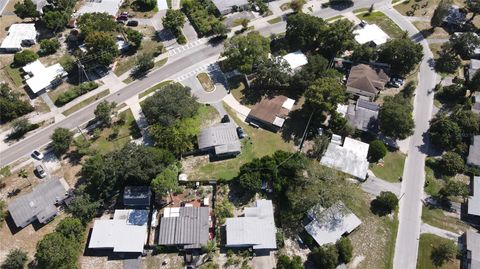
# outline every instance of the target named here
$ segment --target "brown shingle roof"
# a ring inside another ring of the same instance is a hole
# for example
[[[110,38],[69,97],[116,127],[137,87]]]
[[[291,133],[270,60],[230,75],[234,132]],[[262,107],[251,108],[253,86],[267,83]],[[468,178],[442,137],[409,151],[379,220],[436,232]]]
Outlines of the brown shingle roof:
[[[268,123],[273,123],[276,117],[284,118],[289,114],[289,110],[282,107],[284,103],[288,98],[282,95],[271,98],[267,97],[263,97],[261,101],[256,104],[250,111],[249,116]]]
[[[381,69],[375,69],[368,65],[364,64],[360,64],[351,68],[351,70],[347,82],[347,87],[355,88],[366,92],[377,93],[379,89],[383,91],[385,83],[389,81],[389,76]]]

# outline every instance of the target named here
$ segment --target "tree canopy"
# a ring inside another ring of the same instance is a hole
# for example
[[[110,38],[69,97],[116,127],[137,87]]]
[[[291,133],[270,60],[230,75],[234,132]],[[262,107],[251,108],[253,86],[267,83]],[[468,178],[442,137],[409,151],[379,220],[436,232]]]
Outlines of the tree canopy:
[[[24,251],[18,248],[19,249],[14,249],[10,250],[1,266],[2,269],[22,269],[26,266],[25,265],[28,260],[27,253]]]
[[[475,51],[480,45],[480,37],[476,34],[472,32],[466,32],[464,33],[456,33],[451,36],[449,42],[451,49],[463,58],[468,59],[474,55]]]
[[[172,166],[169,167],[165,169],[152,180],[151,185],[152,189],[155,193],[157,196],[162,197],[166,196],[169,192],[173,192],[174,191],[178,188],[177,171],[176,167]]]
[[[340,82],[337,78],[326,77],[324,78],[320,78],[314,81],[309,87],[305,93],[305,99],[306,103],[310,108],[319,113],[322,112],[331,112],[335,110],[338,103],[345,101],[345,88]]]
[[[87,55],[94,59],[96,64],[99,64],[107,66],[111,64],[114,60],[116,56],[118,56],[119,52],[114,36],[110,33],[97,31],[88,34],[85,39],[85,43],[87,50]]]
[[[433,263],[436,267],[440,267],[445,263],[454,260],[458,252],[458,249],[454,242],[450,240],[449,240],[442,242],[438,245],[433,247],[433,248],[431,252],[430,257]]]
[[[110,126],[112,119],[111,117],[113,113],[113,109],[117,106],[115,102],[111,102],[111,103],[105,100],[98,104],[94,111],[95,119],[102,124],[108,126]]]
[[[413,108],[408,99],[404,98],[400,95],[396,95],[395,97],[385,97],[384,103],[380,109],[378,118],[380,130],[387,136],[397,139],[404,139],[413,134],[413,130],[415,126],[412,116]]]
[[[44,238],[37,243],[37,249],[35,257],[39,265],[43,268],[49,268],[66,269],[77,268],[76,264],[78,255],[80,251],[80,246],[79,242],[72,240],[57,232],[47,234]]]
[[[73,139],[73,135],[68,129],[62,128],[56,128],[53,133],[51,137],[52,143],[51,141],[51,146],[55,154],[59,155],[59,156],[67,152],[71,144]]]
[[[312,51],[316,49],[319,45],[322,38],[322,34],[327,30],[328,26],[326,22],[321,18],[302,13],[298,13],[288,16],[287,22],[285,39],[288,40],[290,46],[292,50],[308,50]]]
[[[292,71],[288,63],[279,57],[275,57],[271,59],[266,59],[259,62],[256,70],[254,83],[254,87],[263,91],[276,90],[280,90],[289,86]]]
[[[37,5],[31,0],[23,0],[23,2],[19,2],[15,3],[14,8],[14,13],[19,17],[23,19],[26,18],[35,18],[39,16],[39,12],[37,10]]]
[[[390,64],[393,72],[397,73],[400,75],[406,75],[412,71],[418,63],[422,60],[423,56],[423,49],[421,45],[412,41],[411,39],[407,38],[402,38],[398,39],[390,39],[385,43],[380,46],[378,54],[379,61]]]
[[[370,143],[369,151],[368,152],[368,156],[371,162],[376,162],[382,158],[387,154],[387,149],[385,145],[382,141],[378,140],[375,140]]]
[[[432,144],[440,149],[445,150],[450,150],[454,148],[461,140],[461,130],[456,122],[453,121],[448,118],[441,118],[439,119],[434,119],[430,126],[429,131],[429,137]]]
[[[258,63],[267,59],[270,52],[270,42],[269,38],[264,37],[257,32],[250,32],[246,35],[236,36],[226,41],[224,51],[221,55],[227,58],[224,62],[225,66],[230,69],[238,69],[241,73],[250,74]]]
[[[8,122],[33,111],[33,108],[28,101],[22,100],[19,93],[12,91],[7,83],[1,83],[0,86],[0,122],[3,123]]]
[[[33,51],[28,49],[23,50],[23,51],[15,53],[14,58],[14,64],[15,64],[19,66],[23,66],[38,59],[39,56]]]
[[[276,267],[278,269],[300,269],[304,268],[303,265],[303,263],[300,257],[296,255],[291,258],[289,256],[285,255],[281,254],[283,255],[278,256]]]
[[[109,14],[105,13],[86,13],[79,17],[77,21],[77,25],[80,30],[81,36],[84,38],[90,34],[94,32],[104,32],[109,33],[117,31],[119,26],[115,21]]]
[[[186,19],[185,20],[185,15],[179,10],[168,9],[164,18],[162,18],[163,27],[170,30],[173,34],[177,36],[177,34],[182,31],[180,30],[182,29]]]
[[[389,214],[397,208],[399,201],[399,200],[395,194],[389,191],[382,191],[371,204],[372,210],[373,212],[378,214],[380,215],[384,215]]]
[[[324,246],[316,247],[310,254],[311,257],[313,261],[318,268],[329,269],[335,269],[338,264],[339,256],[337,248],[333,245],[328,245]]]
[[[449,8],[451,7],[450,1],[444,0],[442,0],[437,6],[434,11],[434,12],[430,21],[430,23],[433,28],[438,27],[440,27],[443,23],[444,18],[448,15]]]

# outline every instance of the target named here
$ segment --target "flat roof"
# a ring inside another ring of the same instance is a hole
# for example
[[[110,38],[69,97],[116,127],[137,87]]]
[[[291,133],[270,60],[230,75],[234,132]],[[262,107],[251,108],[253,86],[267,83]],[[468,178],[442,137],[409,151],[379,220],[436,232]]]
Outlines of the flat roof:
[[[290,66],[292,70],[294,70],[308,63],[308,60],[305,54],[304,54],[299,50],[294,52],[293,52],[283,56],[283,58]]]
[[[37,60],[24,66],[22,69],[29,74],[30,77],[25,80],[27,84],[33,93],[37,93],[46,88],[50,86],[53,81],[58,78],[62,78],[68,75],[63,68],[59,63],[46,67],[37,59]]]
[[[5,38],[0,46],[0,48],[5,49],[21,49],[22,42],[25,40],[36,41],[37,32],[35,28],[35,24],[31,23],[17,23],[10,26],[8,30],[8,34]]]
[[[370,131],[375,132],[377,131],[378,123],[379,106],[375,103],[369,102],[359,98],[356,103],[352,103],[348,105],[348,108],[346,112],[346,117],[350,125],[351,125],[357,129],[364,131]]]
[[[363,44],[371,42],[375,43],[377,46],[386,43],[388,39],[390,39],[389,35],[385,33],[382,29],[375,24],[366,24],[365,26],[357,29],[353,31],[354,36],[355,34],[355,39],[359,44]]]
[[[212,0],[212,1],[220,12],[220,13],[224,13],[225,11],[229,11],[231,10],[233,6],[239,6],[239,7],[247,5],[249,3],[248,0]]]
[[[143,252],[144,245],[147,237],[147,226],[149,210],[144,210],[131,209],[127,210],[116,210],[114,214],[114,218],[106,220],[98,219],[94,221],[92,232],[88,248],[103,248],[113,249],[113,252],[131,252],[136,253]]]
[[[325,153],[320,162],[321,164],[331,168],[336,169],[361,179],[365,179],[367,174],[368,168],[368,162],[367,158],[369,146],[369,144],[353,139],[347,137],[344,141],[343,146],[333,142],[330,143]]]
[[[480,176],[475,176],[472,183],[473,185],[473,195],[468,198],[468,214],[473,215],[480,216]]]
[[[103,13],[107,13],[112,16],[116,16],[119,9],[123,1],[124,0],[87,0],[81,8],[79,9],[78,14],[81,15],[87,13],[96,13],[94,12]]]
[[[348,209],[342,202],[338,202],[329,208],[325,210],[321,206],[316,206],[309,211],[308,216],[312,221],[305,226],[305,229],[314,239],[320,246],[327,244],[333,244],[345,234],[350,233],[358,227],[362,222],[359,218]]]
[[[470,260],[471,260],[468,268],[474,269],[479,268],[480,268],[480,234],[472,231],[467,231],[466,234],[466,248],[468,252],[469,250]]]

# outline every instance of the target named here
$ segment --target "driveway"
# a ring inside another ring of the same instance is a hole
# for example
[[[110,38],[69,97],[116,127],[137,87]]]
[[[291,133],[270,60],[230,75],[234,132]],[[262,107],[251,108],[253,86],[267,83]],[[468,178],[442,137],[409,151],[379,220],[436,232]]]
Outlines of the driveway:
[[[271,269],[275,268],[275,257],[273,251],[269,251],[271,252],[264,253],[260,252],[256,252],[256,256],[254,257],[252,261],[253,265],[253,268],[258,269]]]
[[[398,196],[400,196],[401,183],[394,183],[388,182],[379,178],[375,177],[371,171],[368,171],[368,176],[369,176],[367,180],[361,184],[361,188],[366,192],[371,194],[377,196],[383,191],[389,191],[394,193]]]
[[[199,103],[209,104],[216,103],[220,102],[227,94],[227,87],[226,80],[224,75],[221,71],[217,64],[210,64],[203,67],[195,69],[187,74],[185,78],[178,79],[182,84],[191,88],[192,90],[192,94],[198,98]],[[203,88],[196,76],[203,72],[207,73],[215,84],[215,89],[211,92],[206,92]]]

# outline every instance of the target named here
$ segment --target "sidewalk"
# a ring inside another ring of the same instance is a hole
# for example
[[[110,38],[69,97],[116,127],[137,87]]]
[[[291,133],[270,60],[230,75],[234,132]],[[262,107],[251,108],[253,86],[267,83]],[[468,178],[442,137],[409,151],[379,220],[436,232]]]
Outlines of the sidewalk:
[[[441,229],[422,222],[421,229],[421,234],[428,233],[436,235],[446,239],[454,240],[456,243],[461,234],[459,234]]]

